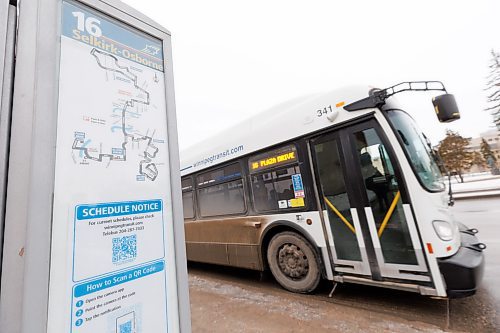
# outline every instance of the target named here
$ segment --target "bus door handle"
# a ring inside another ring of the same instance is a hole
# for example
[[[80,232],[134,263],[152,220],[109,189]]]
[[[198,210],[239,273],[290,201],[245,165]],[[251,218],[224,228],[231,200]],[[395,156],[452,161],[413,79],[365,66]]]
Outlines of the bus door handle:
[[[261,222],[257,221],[248,221],[244,223],[244,226],[248,226],[252,227],[257,228],[257,229],[261,227]]]

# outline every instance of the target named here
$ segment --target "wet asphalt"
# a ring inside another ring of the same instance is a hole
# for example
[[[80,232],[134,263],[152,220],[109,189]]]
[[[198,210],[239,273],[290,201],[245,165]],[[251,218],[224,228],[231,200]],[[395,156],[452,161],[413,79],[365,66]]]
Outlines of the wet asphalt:
[[[496,325],[497,332],[500,332],[500,231],[500,196],[492,197],[478,197],[461,200],[457,200],[452,210],[456,219],[472,228],[476,228],[480,231],[477,235],[478,239],[487,245],[487,249],[484,252],[486,261],[482,285],[477,296],[475,296],[478,305],[491,315],[495,315],[492,319]],[[459,303],[465,304],[466,299]]]

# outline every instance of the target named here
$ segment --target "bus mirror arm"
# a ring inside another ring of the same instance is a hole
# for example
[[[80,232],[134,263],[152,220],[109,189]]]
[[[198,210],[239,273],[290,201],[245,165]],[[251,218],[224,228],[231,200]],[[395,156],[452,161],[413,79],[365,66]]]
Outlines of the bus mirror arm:
[[[370,108],[374,108],[383,106],[388,98],[396,94],[407,91],[443,91],[444,94],[434,97],[432,100],[437,116],[440,122],[450,122],[459,119],[460,115],[454,96],[447,93],[443,83],[439,81],[414,81],[412,82],[403,82],[385,89],[371,89],[369,92],[369,96],[367,97],[344,106],[345,110],[350,112]]]

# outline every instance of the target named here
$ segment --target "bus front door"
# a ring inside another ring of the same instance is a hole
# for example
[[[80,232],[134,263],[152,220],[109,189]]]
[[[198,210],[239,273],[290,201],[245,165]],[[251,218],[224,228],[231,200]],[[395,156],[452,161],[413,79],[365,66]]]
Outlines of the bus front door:
[[[319,201],[322,206],[325,228],[330,245],[334,274],[350,274],[380,281],[397,279],[402,282],[429,286],[431,280],[425,260],[410,204],[396,160],[392,151],[380,129],[373,119],[331,132],[310,140]]]

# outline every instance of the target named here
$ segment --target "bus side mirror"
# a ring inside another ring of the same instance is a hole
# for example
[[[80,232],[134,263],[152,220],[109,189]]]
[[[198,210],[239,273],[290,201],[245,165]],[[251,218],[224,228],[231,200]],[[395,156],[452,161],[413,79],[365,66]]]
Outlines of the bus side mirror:
[[[445,94],[443,95],[437,96],[433,98],[432,102],[434,106],[437,116],[440,122],[449,122],[454,121],[460,118],[460,113],[457,106],[456,101],[453,95],[449,94]]]

